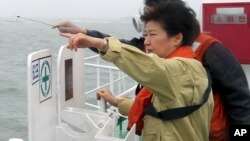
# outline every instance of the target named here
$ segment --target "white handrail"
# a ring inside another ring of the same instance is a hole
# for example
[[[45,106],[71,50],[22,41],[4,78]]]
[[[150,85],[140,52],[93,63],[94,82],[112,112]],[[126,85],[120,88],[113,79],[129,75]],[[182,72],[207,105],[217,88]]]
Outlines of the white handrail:
[[[90,66],[100,68],[106,69],[110,69],[118,71],[120,71],[117,67],[109,66],[101,65],[97,64],[85,63],[86,66]]]
[[[100,63],[100,57],[99,55],[95,55],[93,56],[87,57],[83,60],[85,60],[84,66],[85,64],[85,68],[90,67],[96,70],[96,87],[91,89],[92,90],[86,90],[85,95],[89,95],[100,89],[107,87],[112,91],[113,93],[116,88],[115,86],[117,86],[118,92],[115,92],[116,94],[120,95],[124,95],[130,93],[131,93],[135,90],[136,86],[135,80],[134,82],[134,86],[132,83],[132,86],[128,88],[126,88],[128,82],[125,80],[129,78],[129,76],[125,74],[121,71],[121,70],[114,66],[109,66],[101,64]],[[110,80],[106,80],[107,83],[101,85],[100,80],[101,82],[101,69],[103,69],[108,72],[109,77],[107,78]],[[85,104],[91,107],[96,108],[100,108],[100,107],[94,104],[87,102],[85,102]],[[114,77],[115,71],[117,75],[118,73],[118,76]],[[92,61],[90,62],[91,59],[97,61]],[[84,77],[88,77],[87,75]],[[91,62],[96,62],[94,63]]]
[[[99,55],[94,55],[92,56],[91,56],[84,58],[85,61],[96,58],[99,58]]]
[[[119,78],[113,81],[113,83],[108,83],[95,88],[90,90],[86,92],[85,91],[85,95],[88,95],[93,92],[99,89],[104,88],[110,85],[119,81],[123,81],[121,80],[128,77],[127,75],[125,76],[123,76],[123,77],[119,79]]]

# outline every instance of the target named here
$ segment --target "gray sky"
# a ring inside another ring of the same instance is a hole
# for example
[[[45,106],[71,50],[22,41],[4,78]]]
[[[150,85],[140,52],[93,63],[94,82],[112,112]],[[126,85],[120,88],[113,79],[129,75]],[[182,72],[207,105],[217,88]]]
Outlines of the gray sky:
[[[50,17],[65,18],[90,18],[105,19],[122,17],[131,16],[138,14],[139,10],[143,5],[143,0],[0,0],[0,17],[12,17],[16,16],[33,17],[45,17],[52,18]]]

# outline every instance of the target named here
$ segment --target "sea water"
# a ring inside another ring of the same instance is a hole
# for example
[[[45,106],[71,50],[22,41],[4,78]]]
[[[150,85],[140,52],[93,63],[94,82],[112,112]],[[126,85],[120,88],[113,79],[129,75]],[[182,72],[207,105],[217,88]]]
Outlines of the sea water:
[[[0,18],[0,141],[7,141],[11,138],[21,138],[25,141],[29,140],[28,139],[27,110],[27,85],[26,87],[27,63],[26,65],[28,54],[33,52],[45,49],[51,49],[55,57],[58,52],[60,46],[67,44],[68,40],[58,35],[58,29],[51,29],[51,27],[37,23],[29,22],[8,22],[6,18]],[[90,22],[77,19],[76,24],[89,29],[94,29],[108,33],[119,38],[130,39],[133,37],[139,37],[139,35],[134,29],[132,24],[132,20],[127,22],[113,21],[100,21]],[[53,24],[55,24],[63,20],[53,19],[37,19]],[[85,53],[87,57],[88,56],[96,54],[87,49],[86,49]],[[92,86],[90,84],[86,89]]]

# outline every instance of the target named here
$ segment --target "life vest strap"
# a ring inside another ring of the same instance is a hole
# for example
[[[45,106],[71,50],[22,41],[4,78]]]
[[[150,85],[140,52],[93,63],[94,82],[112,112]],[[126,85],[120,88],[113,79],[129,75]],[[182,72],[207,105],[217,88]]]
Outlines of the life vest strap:
[[[189,115],[195,111],[196,110],[200,108],[203,104],[207,102],[209,95],[211,91],[211,77],[209,72],[206,68],[206,70],[208,78],[208,86],[204,93],[203,99],[202,103],[195,105],[188,106],[175,108],[169,109],[159,112],[157,112],[152,103],[149,105],[145,112],[146,112],[146,114],[162,120],[171,120],[175,119],[182,118]]]

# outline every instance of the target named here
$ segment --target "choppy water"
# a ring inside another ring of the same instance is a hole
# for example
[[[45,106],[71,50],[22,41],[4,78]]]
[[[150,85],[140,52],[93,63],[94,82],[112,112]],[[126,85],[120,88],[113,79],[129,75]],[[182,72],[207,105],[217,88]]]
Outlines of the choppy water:
[[[54,55],[56,55],[60,46],[66,44],[67,40],[59,36],[57,30],[52,29],[48,26],[37,23],[29,22],[7,22],[5,18],[0,18],[0,109],[0,141],[6,141],[10,138],[16,137],[21,138],[27,141],[28,136],[27,127],[27,110],[26,77],[26,63],[28,54],[32,52],[44,49],[52,49]],[[133,28],[132,23],[110,22],[84,22],[79,19],[77,25],[83,25],[90,29],[96,29],[120,38],[124,38],[129,39],[135,36],[139,36]],[[59,20],[38,19],[52,24],[56,24]],[[86,55],[94,54],[87,49]]]

